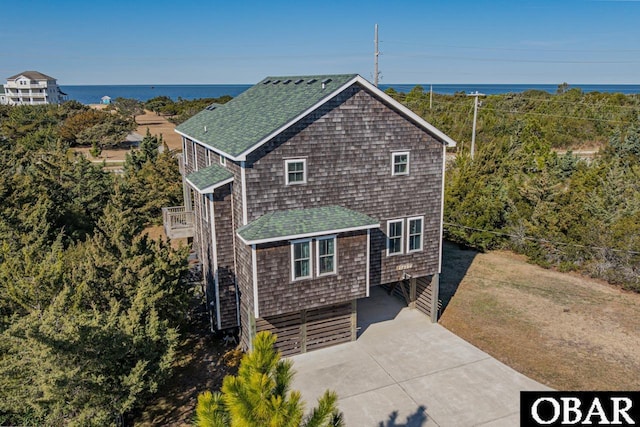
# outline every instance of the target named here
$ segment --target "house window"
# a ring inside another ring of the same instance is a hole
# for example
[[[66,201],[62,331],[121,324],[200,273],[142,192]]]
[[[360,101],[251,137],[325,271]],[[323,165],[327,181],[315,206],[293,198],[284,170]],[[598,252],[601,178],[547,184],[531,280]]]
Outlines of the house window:
[[[226,164],[226,158],[224,156],[220,155],[220,159],[219,161],[221,165],[225,166]]]
[[[387,253],[388,255],[403,254],[403,228],[404,220],[401,219],[399,220],[388,221],[387,226],[388,246]]]
[[[211,157],[212,152],[210,150],[206,150],[207,155],[206,158],[206,162],[207,166],[211,166],[212,162]]]
[[[392,155],[392,176],[401,175],[409,175],[409,152],[393,152]]]
[[[407,253],[421,251],[423,247],[423,217],[416,217],[412,218],[408,218],[408,234],[407,249]]]
[[[291,160],[285,160],[286,176],[286,185],[298,184],[302,184],[306,183],[306,159],[295,159]]]
[[[336,274],[336,256],[335,252],[336,246],[335,244],[336,240],[335,236],[322,238],[317,239],[317,275],[319,276],[331,274]]]
[[[293,280],[305,279],[311,277],[311,240],[303,240],[299,241],[293,242],[292,247],[292,272]]]

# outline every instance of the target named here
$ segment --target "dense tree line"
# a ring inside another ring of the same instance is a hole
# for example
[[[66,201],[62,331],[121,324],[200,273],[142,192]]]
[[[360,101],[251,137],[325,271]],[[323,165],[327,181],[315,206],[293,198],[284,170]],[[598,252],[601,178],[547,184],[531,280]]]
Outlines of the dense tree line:
[[[187,267],[185,250],[175,251],[162,241],[152,241],[142,231],[145,224],[159,214],[160,202],[174,203],[181,193],[164,180],[179,181],[176,161],[167,149],[158,154],[159,139],[147,134],[141,147],[128,158],[123,176],[113,175],[70,149],[72,136],[83,132],[77,123],[102,123],[83,106],[72,102],[59,106],[20,106],[0,109],[0,310],[0,424],[23,425],[113,425],[121,422],[147,399],[170,374],[190,294],[185,282]],[[86,115],[87,121],[73,119],[80,114]],[[98,116],[107,121],[112,112]],[[72,126],[77,130],[64,135]]]
[[[429,109],[429,95],[419,87],[406,94],[390,93],[463,144],[462,148],[447,168],[445,202],[445,237],[480,250],[504,247],[526,254],[533,261],[548,267],[556,267],[564,271],[577,270],[640,292],[640,97],[633,95],[587,93],[565,87],[555,95],[537,91],[491,96],[484,100],[478,116],[477,152],[473,160],[469,157],[467,147],[471,128],[473,100],[462,94],[448,96],[438,95]],[[553,148],[569,148],[584,145],[601,147],[593,160],[580,159],[570,152],[559,155]]]
[[[626,126],[635,121],[640,111],[640,95],[626,95],[618,93],[583,92],[578,88],[570,88],[560,85],[557,95],[538,90],[530,90],[519,93],[491,95],[481,99],[477,127],[477,144],[490,143],[497,138],[512,136],[528,125],[535,125],[537,136],[554,148],[574,148],[582,146],[596,146],[606,143],[614,130],[621,126]],[[434,94],[430,101],[430,93],[421,86],[417,86],[408,93],[398,93],[391,89],[386,92],[403,103],[438,128],[444,130],[455,140],[459,142],[464,150],[468,151],[473,118],[473,99],[462,92],[451,95]]]
[[[191,100],[187,100],[180,98],[174,102],[170,97],[164,96],[160,96],[150,99],[144,103],[144,108],[161,115],[169,116],[168,120],[175,124],[179,124],[185,121],[208,106],[214,103],[223,104],[232,99],[230,95],[226,95],[216,98],[202,98]]]

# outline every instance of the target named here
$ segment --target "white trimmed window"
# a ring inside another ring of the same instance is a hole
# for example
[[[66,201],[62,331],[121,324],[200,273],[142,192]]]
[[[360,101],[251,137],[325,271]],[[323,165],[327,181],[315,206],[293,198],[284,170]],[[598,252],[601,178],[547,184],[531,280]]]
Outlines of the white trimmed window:
[[[387,247],[387,255],[394,255],[403,253],[403,226],[404,222],[403,218],[398,220],[387,221],[387,234],[388,238]]]
[[[206,164],[207,166],[211,166],[212,162],[211,158],[212,154],[211,150],[206,150]]]
[[[225,166],[226,164],[226,158],[224,156],[220,155],[220,159],[219,161],[221,165]]]
[[[309,278],[312,276],[311,263],[311,239],[301,240],[292,242],[292,250],[291,254],[292,262],[292,276],[293,280],[297,280]]]
[[[306,184],[306,159],[290,159],[285,161],[286,181],[286,185],[301,184]]]
[[[423,247],[423,230],[424,220],[422,216],[420,217],[413,217],[407,219],[408,226],[407,227],[407,233],[408,237],[407,242],[407,253],[422,251]]]
[[[327,275],[336,273],[336,240],[335,236],[318,238],[316,242],[317,266],[317,276]]]
[[[403,152],[392,152],[392,176],[403,175],[409,175],[409,151]]]

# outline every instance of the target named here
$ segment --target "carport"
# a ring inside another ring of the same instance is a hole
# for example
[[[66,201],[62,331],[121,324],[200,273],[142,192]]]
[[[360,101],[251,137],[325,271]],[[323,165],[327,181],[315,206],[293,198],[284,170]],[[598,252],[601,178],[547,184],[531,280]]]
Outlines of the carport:
[[[373,287],[370,297],[358,301],[358,337],[356,341],[292,357],[296,373],[293,388],[301,391],[304,399],[311,405],[327,388],[338,392],[340,409],[344,412],[346,424],[350,426],[496,426],[511,426],[519,424],[519,391],[524,390],[544,390],[549,388],[522,375],[438,325],[416,310],[407,308],[400,299],[389,295],[383,288]]]

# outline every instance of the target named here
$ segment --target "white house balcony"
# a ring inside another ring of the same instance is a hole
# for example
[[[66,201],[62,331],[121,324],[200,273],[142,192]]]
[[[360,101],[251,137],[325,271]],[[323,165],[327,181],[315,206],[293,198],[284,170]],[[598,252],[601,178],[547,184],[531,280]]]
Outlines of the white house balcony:
[[[194,212],[186,209],[183,205],[179,207],[168,207],[162,208],[164,230],[167,237],[172,239],[179,238],[189,238],[194,236]]]
[[[38,92],[22,91],[10,90],[6,90],[5,93],[9,96],[18,96],[25,97],[36,96],[43,97],[47,95],[48,94],[44,91]]]
[[[7,83],[6,86],[7,88],[16,89],[40,89],[47,88],[47,84],[46,83],[38,84],[23,84]]]

